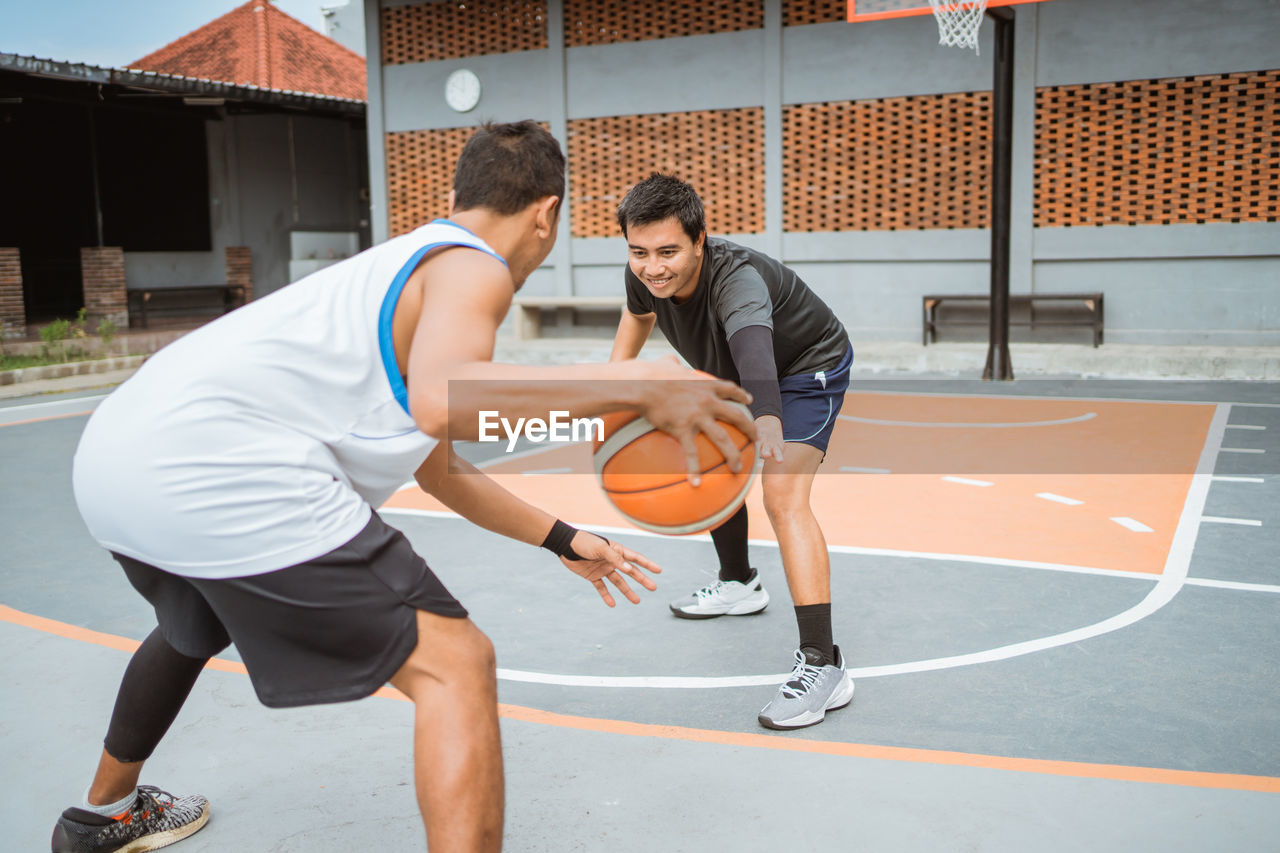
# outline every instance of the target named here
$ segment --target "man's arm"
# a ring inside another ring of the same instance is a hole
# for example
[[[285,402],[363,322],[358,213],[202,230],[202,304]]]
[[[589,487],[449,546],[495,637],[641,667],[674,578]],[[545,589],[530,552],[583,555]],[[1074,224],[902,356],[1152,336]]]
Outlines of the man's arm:
[[[440,443],[414,475],[419,486],[462,517],[493,532],[533,545],[540,545],[545,541],[556,519],[548,513],[520,499],[457,455],[449,441]],[[614,600],[602,581],[607,578],[631,603],[639,603],[640,599],[619,573],[626,574],[651,592],[657,586],[640,568],[656,573],[662,570],[642,555],[619,544],[609,542],[589,532],[578,530],[571,541],[571,549],[583,558],[579,560],[562,560],[570,569],[592,583],[608,606],[614,606]]]
[[[636,315],[624,306],[609,361],[613,362],[633,359],[637,357],[653,329],[657,318],[655,313]]]
[[[409,410],[422,431],[444,440],[476,439],[479,431],[478,411],[499,411],[504,418],[546,417],[551,410],[567,411],[570,417],[587,417],[620,410],[640,411],[658,428],[675,436],[685,449],[691,478],[697,479],[696,434],[702,432],[729,458],[731,467],[740,461],[731,440],[715,420],[727,421],[754,437],[754,423],[735,403],[750,403],[749,395],[730,381],[697,379],[673,360],[550,367],[492,363],[495,335],[513,297],[511,279],[503,263],[478,251],[456,248],[429,258],[415,273],[408,284],[421,292],[421,307],[407,359]]]

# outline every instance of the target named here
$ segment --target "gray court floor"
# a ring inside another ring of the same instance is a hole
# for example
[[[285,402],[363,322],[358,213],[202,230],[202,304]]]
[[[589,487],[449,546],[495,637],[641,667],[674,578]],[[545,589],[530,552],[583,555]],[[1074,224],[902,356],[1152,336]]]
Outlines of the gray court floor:
[[[665,602],[711,579],[715,563],[709,541],[621,536],[665,566],[658,593],[611,611],[546,553],[485,533],[460,520],[389,512],[497,646],[508,780],[507,848],[514,851],[751,851],[844,849],[874,851],[1271,850],[1280,827],[1280,524],[1280,398],[1273,383],[1020,383],[1004,386],[915,381],[877,387],[937,393],[1000,393],[1232,402],[1228,424],[1266,428],[1229,430],[1231,447],[1265,453],[1219,453],[1202,515],[1236,521],[1199,524],[1186,582],[1169,603],[1125,628],[1003,660],[917,672],[895,672],[895,664],[1000,648],[1102,622],[1145,599],[1156,580],[841,552],[832,555],[835,631],[852,667],[886,672],[859,678],[854,703],[817,727],[786,734],[766,733],[754,720],[773,689],[757,677],[786,672],[795,631],[776,548],[761,544],[752,553],[775,600],[761,616],[693,622],[672,619]],[[173,849],[191,851],[424,850],[412,787],[409,704],[379,697],[344,705],[273,712],[258,704],[245,675],[208,670],[142,781],[211,797],[214,817],[207,829]],[[154,625],[152,614],[78,520],[69,488],[70,459],[86,416],[102,392],[6,400],[0,406],[0,603],[16,611],[125,638],[142,639]],[[59,811],[81,795],[90,778],[127,652],[1,619],[0,762],[7,770],[0,816],[16,837],[5,849],[42,850]],[[619,678],[661,676],[677,686],[629,686]]]

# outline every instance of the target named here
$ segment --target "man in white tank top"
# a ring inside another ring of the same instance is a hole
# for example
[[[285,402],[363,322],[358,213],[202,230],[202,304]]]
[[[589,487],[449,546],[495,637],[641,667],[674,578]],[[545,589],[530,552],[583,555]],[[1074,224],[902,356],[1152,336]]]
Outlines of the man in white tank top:
[[[480,410],[497,410],[507,419],[545,417],[554,408],[582,418],[622,409],[638,411],[690,448],[700,431],[737,461],[718,417],[755,436],[741,406],[750,396],[731,382],[699,380],[673,362],[531,367],[491,363],[496,333],[514,294],[554,246],[566,167],[558,143],[536,122],[483,127],[467,144],[457,164],[448,220],[437,220],[258,300],[186,336],[160,352],[102,404],[88,423],[74,461],[74,492],[85,523],[156,610],[158,626],[134,655],[122,682],[96,774],[81,803],[66,810],[54,828],[53,853],[157,848],[192,834],[209,819],[209,802],[200,796],[176,797],[137,782],[143,763],[169,727],[207,660],[234,641],[263,704],[280,707],[359,699],[390,681],[415,702],[415,781],[432,853],[499,850],[502,836],[503,784],[492,645],[403,537],[373,511],[409,477],[463,517],[500,534],[551,550],[613,606],[609,583],[633,604],[640,601],[625,577],[652,591],[654,564],[632,550],[569,526],[511,494],[456,455],[450,441],[477,439]]]

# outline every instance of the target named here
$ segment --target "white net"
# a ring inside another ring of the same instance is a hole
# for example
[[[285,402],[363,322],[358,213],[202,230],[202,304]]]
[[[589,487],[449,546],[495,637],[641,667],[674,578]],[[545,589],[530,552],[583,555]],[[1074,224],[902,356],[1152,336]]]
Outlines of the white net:
[[[988,0],[929,0],[939,28],[940,44],[971,48],[978,54],[978,35]]]

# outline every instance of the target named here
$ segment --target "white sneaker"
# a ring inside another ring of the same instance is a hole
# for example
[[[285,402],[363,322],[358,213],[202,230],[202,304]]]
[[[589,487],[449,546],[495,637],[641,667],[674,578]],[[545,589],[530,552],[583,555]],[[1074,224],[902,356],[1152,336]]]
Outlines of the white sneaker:
[[[802,649],[794,652],[795,664],[790,678],[778,688],[775,698],[757,715],[760,724],[771,729],[786,730],[806,727],[822,722],[826,712],[847,706],[853,700],[854,684],[846,670],[839,646],[834,646],[835,665],[820,665],[820,661],[810,661]]]
[[[757,571],[753,569],[751,577],[744,583],[736,581],[717,581],[671,603],[669,607],[676,617],[691,619],[704,619],[727,615],[746,615],[762,612],[769,603],[769,595],[763,588]]]

